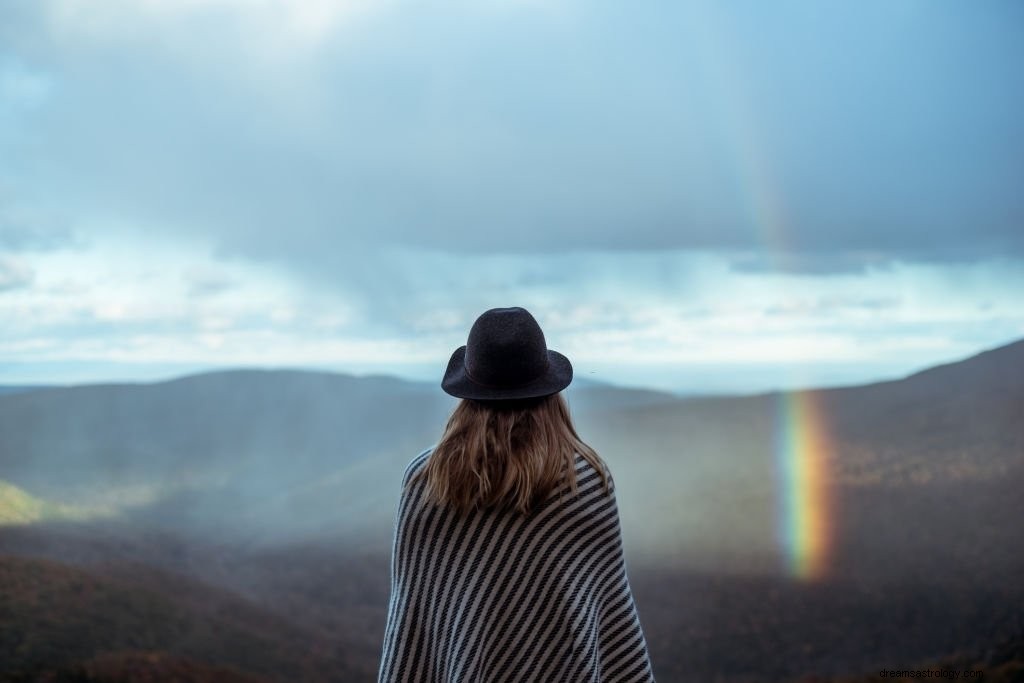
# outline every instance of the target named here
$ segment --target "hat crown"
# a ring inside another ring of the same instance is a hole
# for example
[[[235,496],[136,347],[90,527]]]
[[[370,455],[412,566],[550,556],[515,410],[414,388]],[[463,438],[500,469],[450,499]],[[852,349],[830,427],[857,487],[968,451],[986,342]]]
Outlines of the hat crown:
[[[471,379],[482,384],[493,386],[512,386],[524,384],[541,376],[548,370],[549,360],[544,333],[531,313],[520,307],[493,308],[485,312],[474,322],[468,338],[465,356],[465,368]]]

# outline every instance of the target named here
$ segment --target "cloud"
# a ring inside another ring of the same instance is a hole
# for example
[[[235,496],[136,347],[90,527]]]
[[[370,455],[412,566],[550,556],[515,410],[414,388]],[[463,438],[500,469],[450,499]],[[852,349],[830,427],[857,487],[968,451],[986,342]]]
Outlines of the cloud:
[[[731,14],[705,3],[622,8],[566,3],[554,12],[525,3],[370,3],[114,2],[102,5],[53,0],[2,10],[13,16],[2,36],[23,66],[50,89],[38,110],[17,120],[28,136],[4,143],[0,174],[18,193],[55,196],[77,216],[119,217],[143,230],[213,238],[222,255],[281,263],[317,279],[384,291],[396,277],[377,257],[394,245],[467,254],[626,250],[710,249],[787,254],[789,258],[739,258],[736,269],[845,274],[895,259],[945,261],[1024,255],[1024,196],[1017,190],[1024,173],[1024,100],[1013,66],[1024,58],[1015,9],[946,7],[896,13],[860,4],[826,13],[739,3]]]
[[[745,367],[805,368],[813,376],[824,367],[847,367],[844,381],[898,374],[935,361],[961,356],[1024,335],[1024,270],[1014,261],[966,265],[900,263],[868,273],[787,276],[766,272],[736,273],[727,256],[716,253],[617,251],[530,255],[459,254],[408,249],[386,253],[400,282],[383,301],[360,290],[343,292],[291,276],[285,267],[215,258],[204,246],[108,237],[81,251],[52,250],[20,257],[13,271],[33,270],[32,285],[6,291],[0,297],[0,354],[9,360],[8,380],[65,381],[68,376],[93,379],[163,377],[192,368],[246,364],[385,371],[435,379],[453,349],[464,343],[473,320],[488,307],[523,305],[539,319],[550,347],[568,354],[582,374],[598,370],[627,384],[682,382],[677,386],[699,391],[697,381],[749,390],[754,384]]]
[[[792,298],[782,302],[773,304],[764,308],[763,313],[768,316],[783,316],[824,318],[861,311],[877,315],[887,310],[899,308],[900,302],[899,297],[881,296],[869,298],[859,298],[854,296],[833,294],[826,296],[798,298]]]
[[[84,0],[50,0],[45,10],[48,25],[57,35],[82,37],[96,41],[131,39],[140,31],[159,32],[170,26],[190,25],[198,18],[209,18],[219,21],[227,19],[245,29],[245,33],[232,36],[242,42],[249,36],[259,41],[261,50],[297,50],[308,49],[329,38],[339,30],[367,16],[381,12],[393,4],[386,0],[108,0],[100,5]]]
[[[976,8],[853,4],[823,9],[695,2],[621,6],[574,2],[286,2],[282,0],[114,0],[99,5],[73,0],[43,0],[0,8],[0,314],[3,352],[23,369],[53,363],[190,364],[443,364],[481,312],[496,306],[524,305],[540,319],[552,346],[589,365],[721,364],[826,363],[889,369],[962,354],[1024,333],[1024,194],[1024,98],[1013,66],[1023,61],[1022,11],[1007,3]]]
[[[62,247],[72,242],[70,232],[64,227],[49,228],[0,222],[0,244],[0,248],[11,251],[46,250]],[[4,218],[0,216],[0,221]]]
[[[848,274],[865,273],[872,269],[890,267],[895,258],[895,254],[884,252],[835,251],[819,251],[800,253],[794,253],[776,249],[766,251],[737,253],[732,257],[731,269],[740,273],[767,273],[781,271],[789,273],[814,276],[828,274]]]
[[[237,286],[235,281],[220,271],[202,267],[193,266],[185,271],[182,276],[186,284],[189,297],[200,298],[207,297],[223,293]]]
[[[0,203],[0,251],[48,251],[58,249],[81,247],[84,243],[73,232],[67,222],[51,212],[41,211],[23,206]]]
[[[24,263],[7,258],[0,257],[0,293],[27,287],[33,282],[34,276],[34,271]]]
[[[21,61],[10,59],[4,59],[0,52],[0,100],[3,104],[3,109],[31,110],[42,105],[50,93],[52,86],[51,81],[42,74],[30,70]]]

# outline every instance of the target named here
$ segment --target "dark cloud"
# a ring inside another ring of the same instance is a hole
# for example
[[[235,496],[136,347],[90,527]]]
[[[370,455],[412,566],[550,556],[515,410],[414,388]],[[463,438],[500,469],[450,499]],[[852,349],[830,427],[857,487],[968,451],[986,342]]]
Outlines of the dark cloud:
[[[29,9],[41,4],[20,4],[22,34],[1,33],[23,63],[53,76],[55,93],[24,124],[33,143],[9,142],[0,171],[37,195],[43,184],[79,215],[114,216],[143,227],[212,236],[223,255],[282,261],[309,274],[391,292],[403,275],[366,258],[388,244],[466,253],[533,253],[596,250],[716,249],[747,253],[733,263],[737,271],[782,270],[814,274],[856,272],[894,260],[957,261],[1024,255],[1024,90],[1016,66],[1024,61],[1020,10],[1009,4],[901,9],[855,3],[843,9],[784,11],[753,3],[737,4],[732,15],[708,5],[606,8],[570,5],[564,12],[420,5],[380,11],[355,31],[344,31],[295,57],[250,52],[228,12],[200,12],[121,31],[59,35]],[[7,230],[0,239],[21,245],[42,239]]]
[[[68,224],[56,216],[15,206],[4,206],[0,203],[0,251],[46,251],[81,246],[83,242],[74,233]]]
[[[237,287],[237,283],[232,279],[221,273],[205,269],[192,268],[181,274],[187,288],[187,293],[190,298],[206,298],[226,292]]]

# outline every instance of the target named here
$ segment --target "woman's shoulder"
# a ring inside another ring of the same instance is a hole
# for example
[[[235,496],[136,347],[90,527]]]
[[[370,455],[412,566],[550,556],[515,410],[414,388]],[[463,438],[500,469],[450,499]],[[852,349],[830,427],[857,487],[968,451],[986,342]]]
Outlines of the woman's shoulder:
[[[432,445],[417,454],[407,465],[403,474],[402,482],[403,488],[407,486],[412,477],[425,466],[430,454],[434,449],[436,445]]]
[[[602,480],[602,473],[608,484],[608,489],[605,493],[614,494],[614,479],[607,462],[600,458],[597,459],[597,466],[578,452],[575,455],[575,464],[577,481],[583,480],[590,481],[598,481]]]

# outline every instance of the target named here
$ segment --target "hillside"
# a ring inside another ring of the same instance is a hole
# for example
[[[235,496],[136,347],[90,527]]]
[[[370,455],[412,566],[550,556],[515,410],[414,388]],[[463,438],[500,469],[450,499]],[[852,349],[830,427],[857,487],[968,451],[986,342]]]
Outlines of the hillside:
[[[0,605],[17,610],[11,632],[26,636],[1,642],[0,660],[70,680],[116,680],[127,671],[179,670],[273,679],[290,670],[294,680],[325,680],[300,668],[338,659],[332,671],[358,671],[355,681],[372,678],[386,611],[389,549],[400,473],[411,457],[436,440],[455,401],[432,385],[385,378],[288,371],[225,371],[152,384],[82,386],[0,395],[0,521],[0,559],[9,572]],[[660,680],[791,681],[803,674],[864,677],[879,666],[934,662],[959,653],[976,653],[1019,634],[1024,615],[1024,553],[1016,520],[1024,518],[1024,342],[897,380],[864,386],[738,397],[690,398],[581,381],[566,391],[578,431],[608,461],[616,478],[631,579]],[[829,538],[828,574],[813,583],[789,575],[777,527],[786,496],[784,442],[811,426],[823,435],[817,453],[824,464]],[[68,587],[70,572],[104,600],[84,605]],[[53,643],[84,642],[67,658],[51,661]],[[93,618],[114,625],[108,640],[89,631]],[[180,639],[153,620],[191,630],[195,638]],[[253,647],[267,656],[253,664],[239,658]],[[70,515],[101,509],[109,515]]]
[[[17,525],[59,520],[82,521],[98,518],[110,517],[116,514],[117,508],[111,505],[96,505],[92,506],[74,505],[44,500],[30,494],[16,486],[0,480],[0,526]]]
[[[161,652],[128,651],[113,653],[104,653],[82,661],[30,673],[0,674],[0,682],[9,683],[178,683],[184,681],[191,683],[270,683],[269,679],[253,676],[228,667],[213,665]]]
[[[987,683],[1018,683],[1024,679],[1024,634],[1017,637],[1001,640],[980,651],[954,655],[935,661],[919,662],[909,669],[932,672],[932,679],[943,680],[936,671],[945,675],[945,680],[952,680],[948,672],[958,672],[958,678],[953,680],[981,680]],[[887,683],[897,677],[890,675],[882,676],[880,672],[866,676],[833,678],[811,677],[804,678],[800,683]]]
[[[0,385],[0,395],[21,393],[47,388],[46,385]]]
[[[784,454],[779,443],[801,435],[808,427],[808,417],[794,414],[794,401],[814,406],[813,428],[823,435],[823,467],[840,522],[856,515],[888,520],[886,532],[913,525],[921,513],[952,522],[955,529],[1002,529],[983,488],[1024,477],[1024,341],[899,380],[863,386],[820,390],[739,397],[685,398],[641,408],[623,408],[578,415],[579,430],[612,464],[622,488],[623,518],[629,533],[627,540],[637,552],[664,560],[685,555],[685,561],[708,569],[731,559],[749,568],[751,561],[767,569],[778,564],[775,542]],[[940,502],[934,494],[970,486],[975,495],[956,497],[956,509]],[[882,507],[863,504],[870,499]]]
[[[379,376],[362,377],[306,371],[237,370],[200,374],[152,384],[83,385],[0,397],[0,478],[38,499],[54,500],[83,509],[122,511],[136,520],[195,533],[231,533],[270,538],[286,538],[340,528],[375,534],[390,523],[391,508],[387,493],[411,456],[437,440],[455,400],[432,385]],[[635,407],[673,400],[673,395],[650,391],[618,388],[583,379],[566,395],[583,414],[595,408]]]
[[[197,375],[155,384],[87,385],[0,396],[0,461],[6,478],[42,496],[55,491],[64,495],[91,482],[128,487],[153,478],[184,485],[232,477],[242,461],[258,471],[273,467],[276,481],[291,473],[296,480],[327,465],[361,457],[388,447],[416,448],[418,444],[395,442],[387,425],[395,415],[402,415],[403,435],[421,435],[436,428],[442,407],[436,402],[422,400],[426,393],[424,386],[390,378],[362,378],[300,371],[229,371]],[[56,470],[38,467],[45,462],[60,462]]]
[[[366,674],[341,658],[340,654],[311,633],[222,590],[155,569],[129,565],[105,567],[102,572],[73,567],[46,560],[0,557],[0,680],[34,679],[48,671],[68,673],[78,667],[113,677],[119,669],[143,666],[146,659],[137,653],[157,653],[158,659],[201,670],[221,668],[266,680],[345,681]]]

